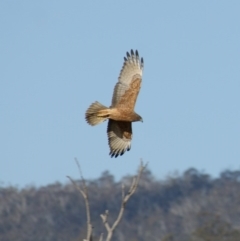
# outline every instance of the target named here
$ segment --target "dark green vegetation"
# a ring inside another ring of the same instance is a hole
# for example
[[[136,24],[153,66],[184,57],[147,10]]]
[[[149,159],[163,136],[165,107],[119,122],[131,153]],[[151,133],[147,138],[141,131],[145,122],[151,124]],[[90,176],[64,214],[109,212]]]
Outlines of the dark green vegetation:
[[[148,170],[144,172],[137,191],[132,197],[127,204],[123,219],[115,232],[113,240],[122,241],[141,241],[145,240],[158,241],[240,241],[240,171],[228,171],[222,172],[219,178],[213,178],[194,169],[190,169],[181,175],[171,176],[162,181],[156,180]],[[84,200],[72,184],[63,185],[58,183],[39,188],[31,187],[19,190],[13,187],[0,187],[0,241],[6,241],[76,241],[82,240],[86,233],[86,221]],[[87,182],[89,192],[92,220],[94,227],[94,236],[98,237],[101,232],[106,232],[99,215],[108,209],[110,213],[109,222],[114,221],[119,210],[121,198],[121,183],[129,184],[132,177],[125,177],[119,182],[115,182],[113,176],[106,172],[98,179]]]

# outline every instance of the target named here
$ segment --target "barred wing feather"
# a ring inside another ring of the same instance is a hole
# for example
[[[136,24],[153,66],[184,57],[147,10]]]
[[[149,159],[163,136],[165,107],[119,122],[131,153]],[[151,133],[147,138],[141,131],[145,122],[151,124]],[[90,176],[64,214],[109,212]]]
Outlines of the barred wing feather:
[[[142,76],[143,70],[143,58],[139,59],[139,55],[137,49],[135,52],[131,49],[130,55],[127,51],[127,57],[124,57],[124,63],[119,76],[117,84],[115,86],[113,95],[112,99],[112,103],[111,107],[122,108],[128,108],[129,110],[133,110],[136,102],[137,97],[141,87]]]

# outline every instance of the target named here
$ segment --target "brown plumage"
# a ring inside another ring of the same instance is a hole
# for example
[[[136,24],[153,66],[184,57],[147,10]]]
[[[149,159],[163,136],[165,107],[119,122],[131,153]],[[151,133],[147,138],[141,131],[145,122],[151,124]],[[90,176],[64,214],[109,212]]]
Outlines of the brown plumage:
[[[137,121],[142,121],[141,116],[135,113],[134,109],[137,98],[139,92],[141,87],[143,68],[143,57],[140,60],[137,49],[135,52],[131,49],[130,55],[127,51],[127,57],[124,57],[124,63],[119,76],[117,84],[115,86],[111,105],[109,108],[103,105],[98,102],[94,102],[87,110],[85,116],[86,120],[89,124],[93,126],[99,124],[105,120],[109,119],[107,130],[108,138],[108,142],[110,149],[110,153],[111,157],[117,157],[118,155],[122,155],[131,148],[132,130],[131,123]]]

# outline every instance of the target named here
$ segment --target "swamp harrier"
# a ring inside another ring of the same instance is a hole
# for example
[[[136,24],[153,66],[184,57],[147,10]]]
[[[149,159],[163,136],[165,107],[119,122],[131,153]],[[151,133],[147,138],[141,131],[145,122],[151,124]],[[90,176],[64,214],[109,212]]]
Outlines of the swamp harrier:
[[[139,59],[139,55],[137,49],[135,52],[131,50],[124,59],[124,63],[119,76],[117,84],[115,86],[111,105],[109,108],[101,104],[97,101],[90,105],[86,112],[85,116],[86,120],[89,124],[93,126],[99,124],[108,119],[108,125],[107,130],[108,138],[108,142],[110,149],[110,153],[111,157],[117,157],[118,155],[122,155],[131,148],[132,130],[132,122],[143,121],[141,116],[135,113],[134,109],[137,97],[141,87],[143,68],[144,63],[143,58]]]

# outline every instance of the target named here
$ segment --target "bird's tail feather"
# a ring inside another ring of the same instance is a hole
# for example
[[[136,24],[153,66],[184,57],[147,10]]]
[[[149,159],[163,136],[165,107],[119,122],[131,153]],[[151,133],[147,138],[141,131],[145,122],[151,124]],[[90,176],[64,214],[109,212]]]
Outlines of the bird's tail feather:
[[[92,103],[88,109],[87,110],[85,116],[86,121],[91,125],[93,126],[101,123],[108,119],[110,113],[110,109],[100,103],[96,101],[97,102]]]

